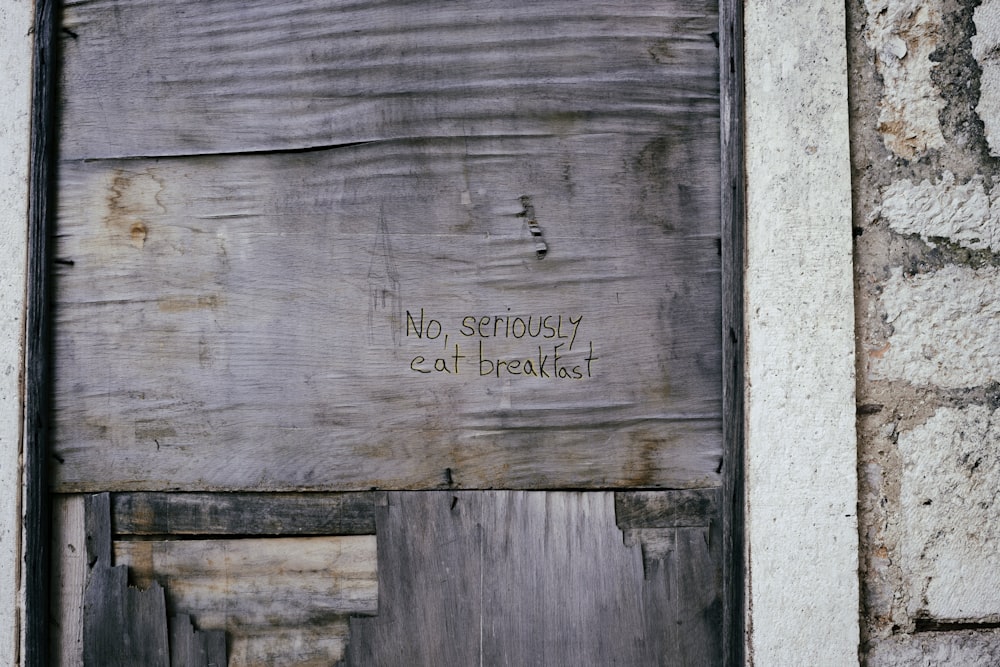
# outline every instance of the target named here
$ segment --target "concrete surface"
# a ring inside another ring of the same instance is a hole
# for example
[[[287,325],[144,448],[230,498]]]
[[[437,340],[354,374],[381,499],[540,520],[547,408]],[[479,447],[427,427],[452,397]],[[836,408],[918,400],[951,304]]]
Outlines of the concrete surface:
[[[31,36],[34,6],[31,1],[15,0],[0,4],[0,96],[0,665],[15,665],[20,632],[19,621],[20,598],[18,592],[20,536],[20,452],[22,417],[21,381],[23,352],[27,203],[28,145],[30,128]]]
[[[747,228],[746,308],[747,318],[747,541],[749,545],[749,661],[762,667],[779,665],[846,666],[858,662],[858,613],[853,283],[851,272],[851,190],[849,164],[844,5],[831,0],[763,0],[745,3],[746,106]]]

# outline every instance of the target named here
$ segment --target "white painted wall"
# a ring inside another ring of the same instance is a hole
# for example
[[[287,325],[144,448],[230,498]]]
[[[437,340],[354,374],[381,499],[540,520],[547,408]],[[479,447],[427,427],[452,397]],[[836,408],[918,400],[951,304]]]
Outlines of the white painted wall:
[[[33,23],[34,3],[30,0],[4,0],[0,5],[0,665],[15,665],[20,632],[18,620],[20,597],[18,592],[20,537],[20,452],[22,417],[22,386],[25,278],[26,266],[28,169],[31,87],[31,28]]]
[[[745,7],[747,227],[746,313],[747,317],[747,442],[746,487],[749,605],[748,662],[763,667],[803,665],[841,667],[858,663],[859,626],[853,288],[845,14],[842,0],[747,0]]]
[[[748,222],[747,324],[748,402],[747,519],[749,562],[748,656],[755,665],[848,665],[857,663],[858,613],[853,351],[854,347],[851,265],[851,234],[843,3],[830,0],[748,0],[746,6]],[[0,665],[14,665],[18,627],[19,445],[26,226],[32,1],[6,0],[0,6],[0,224]]]

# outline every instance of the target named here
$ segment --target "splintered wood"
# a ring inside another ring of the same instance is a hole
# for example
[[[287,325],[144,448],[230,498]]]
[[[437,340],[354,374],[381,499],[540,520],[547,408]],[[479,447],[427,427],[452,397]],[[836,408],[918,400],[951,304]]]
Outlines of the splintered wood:
[[[698,488],[721,483],[722,402],[718,29],[717,4],[697,0],[330,3],[326,2],[70,0],[64,8],[63,58],[56,254],[53,483],[58,491],[119,490],[255,491],[471,488]]]

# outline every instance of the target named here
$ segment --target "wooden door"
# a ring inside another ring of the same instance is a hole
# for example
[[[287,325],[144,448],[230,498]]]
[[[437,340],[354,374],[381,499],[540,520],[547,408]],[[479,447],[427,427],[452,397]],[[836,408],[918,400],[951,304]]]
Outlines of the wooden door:
[[[715,1],[420,1],[75,0],[62,7],[56,212],[51,483],[56,495],[57,653],[65,664],[398,665],[722,665],[729,613],[723,609],[730,470],[722,385],[736,380],[724,361],[723,283],[734,280],[723,193],[719,8]]]

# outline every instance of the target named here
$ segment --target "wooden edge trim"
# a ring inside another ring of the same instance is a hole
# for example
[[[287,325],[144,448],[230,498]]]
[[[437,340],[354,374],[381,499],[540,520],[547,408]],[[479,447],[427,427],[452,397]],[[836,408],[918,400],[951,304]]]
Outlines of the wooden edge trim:
[[[723,574],[723,664],[729,667],[743,665],[745,661],[746,624],[744,537],[744,323],[745,213],[743,0],[720,0],[720,100],[722,180],[722,247],[723,269],[722,325],[723,347],[723,437],[724,454],[722,502]]]
[[[23,476],[23,552],[24,622],[21,664],[41,667],[48,664],[48,615],[50,563],[50,506],[46,473],[49,406],[49,365],[50,333],[47,312],[50,287],[48,278],[50,234],[54,192],[50,186],[55,150],[55,89],[58,44],[55,35],[57,12],[55,0],[37,0],[35,4],[29,188],[24,398]]]

